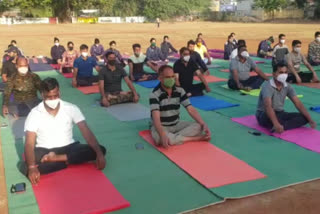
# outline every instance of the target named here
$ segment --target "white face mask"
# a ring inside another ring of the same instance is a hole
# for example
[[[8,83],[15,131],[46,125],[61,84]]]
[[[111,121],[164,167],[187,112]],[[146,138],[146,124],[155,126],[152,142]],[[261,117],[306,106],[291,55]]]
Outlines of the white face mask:
[[[45,100],[46,105],[50,108],[52,109],[56,109],[59,103],[60,103],[60,99],[58,98],[54,100]]]
[[[247,58],[250,56],[248,52],[247,51],[243,51],[241,54],[242,57]]]
[[[57,42],[54,44],[57,46],[59,46],[59,43]]]
[[[320,37],[317,37],[316,40],[318,42],[320,42]]]
[[[20,67],[19,66],[18,71],[20,74],[25,75],[28,71],[28,67]]]
[[[280,40],[281,45],[282,44],[286,43],[285,42],[284,38],[283,40]]]
[[[295,47],[294,50],[296,53],[300,53],[301,52],[301,48]]]
[[[282,83],[283,84],[285,84],[288,76],[288,74],[280,74],[279,76],[278,74],[277,81],[278,81]]]
[[[188,56],[184,56],[183,59],[185,62],[189,62],[190,58],[190,55],[186,55]]]
[[[83,52],[81,53],[83,57],[87,57],[88,56],[88,52]]]

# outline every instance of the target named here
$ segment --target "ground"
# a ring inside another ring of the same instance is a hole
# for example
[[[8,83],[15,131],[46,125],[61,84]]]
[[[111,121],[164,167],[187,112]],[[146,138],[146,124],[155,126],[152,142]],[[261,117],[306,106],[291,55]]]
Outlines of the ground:
[[[196,22],[192,23],[162,23],[160,28],[158,29],[155,24],[86,24],[34,25],[0,26],[0,54],[4,51],[11,40],[15,39],[26,56],[50,56],[50,48],[53,44],[53,38],[56,37],[60,38],[60,43],[65,46],[68,41],[74,41],[76,49],[82,44],[92,45],[95,38],[99,38],[102,43],[106,48],[111,40],[115,40],[119,50],[123,53],[132,53],[131,46],[134,43],[141,43],[144,52],[149,45],[149,40],[153,37],[157,39],[157,44],[159,45],[164,35],[168,35],[173,45],[178,49],[186,45],[187,41],[196,37],[197,33],[202,32],[209,48],[222,49],[227,37],[231,32],[235,32],[238,39],[246,39],[248,48],[251,53],[255,53],[259,42],[267,38],[272,35],[276,38],[279,33],[283,33],[287,35],[287,44],[291,49],[291,41],[295,39],[301,40],[303,44],[302,51],[306,54],[308,43],[314,39],[314,33],[317,29],[315,24],[274,24],[260,23],[256,24],[228,23]],[[317,203],[320,196],[320,181],[315,181],[287,188],[273,192],[238,200],[232,200],[222,204],[217,205],[191,212],[193,214],[216,213],[255,213],[290,213],[294,214],[299,213],[320,213],[320,205]],[[4,180],[1,146],[0,147],[0,213],[3,214],[7,213],[7,204]]]

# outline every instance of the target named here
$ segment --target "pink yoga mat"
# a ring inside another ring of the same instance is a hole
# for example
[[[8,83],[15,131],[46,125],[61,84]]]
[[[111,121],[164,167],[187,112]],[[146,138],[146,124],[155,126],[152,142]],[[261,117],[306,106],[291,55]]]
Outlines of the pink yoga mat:
[[[267,129],[260,126],[257,121],[255,116],[253,115],[252,115],[240,118],[232,118],[232,122],[233,121],[248,127],[259,131],[265,134],[273,136],[289,142],[294,143],[302,147],[315,152],[320,153],[320,131],[306,127],[296,128],[298,129],[290,130],[286,131],[280,134],[276,133],[272,133]]]
[[[94,164],[82,164],[80,165],[73,165],[68,167],[67,169],[46,175],[41,176],[39,184],[37,186],[33,186],[33,190],[40,209],[41,214],[100,214],[125,208],[130,206],[130,203],[123,198],[123,197],[103,173],[95,168]]]
[[[101,92],[99,91],[99,87],[98,85],[94,85],[92,86],[80,87],[76,88],[84,94],[92,94]]]
[[[297,85],[302,86],[303,86],[307,87],[320,89],[320,83],[302,83]]]
[[[73,78],[73,73],[62,73],[62,75],[66,78]]]
[[[196,180],[207,188],[213,188],[225,185],[259,179],[266,177],[266,176],[244,162],[218,148],[207,142],[190,142],[177,146],[172,146],[167,149],[160,147],[156,147],[152,138],[149,129],[144,131],[139,132],[140,136],[154,147]]]
[[[266,62],[262,61],[255,61],[256,64],[264,64]]]
[[[208,83],[216,82],[220,82],[227,81],[227,79],[217,77],[210,75],[208,76],[204,75],[204,77]],[[198,76],[195,76],[194,79],[196,81],[201,81]]]
[[[58,64],[50,64],[50,65],[53,69],[58,70],[60,69],[60,65]]]

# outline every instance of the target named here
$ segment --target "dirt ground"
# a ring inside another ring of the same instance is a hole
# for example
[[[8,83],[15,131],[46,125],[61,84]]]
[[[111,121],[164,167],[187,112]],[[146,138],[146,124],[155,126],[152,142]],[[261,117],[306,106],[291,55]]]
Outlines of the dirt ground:
[[[301,40],[303,44],[302,51],[307,54],[308,45],[314,38],[314,33],[320,29],[320,25],[315,23],[309,24],[287,24],[283,23],[279,24],[257,23],[259,24],[233,23],[192,22],[188,23],[162,23],[159,29],[155,24],[70,24],[48,25],[18,25],[12,26],[0,25],[0,55],[6,49],[9,42],[13,39],[17,40],[19,46],[23,51],[26,56],[50,56],[50,49],[53,44],[53,38],[56,37],[60,38],[60,43],[65,46],[69,40],[75,43],[76,50],[82,44],[92,45],[94,38],[99,38],[102,43],[106,48],[111,40],[115,40],[121,53],[132,53],[131,45],[134,43],[141,43],[144,52],[149,45],[149,39],[155,37],[159,46],[164,35],[168,35],[174,47],[178,49],[186,45],[187,41],[191,39],[195,39],[199,32],[203,33],[206,42],[209,48],[222,49],[227,37],[231,32],[235,32],[237,39],[245,39],[250,53],[256,53],[258,44],[262,40],[267,38],[272,35],[276,38],[280,32],[287,35],[287,44],[291,49],[291,41],[295,39]],[[205,214],[210,213],[233,214],[237,213],[256,214],[264,213],[283,214],[289,213],[293,214],[320,213],[320,206],[319,202],[320,194],[320,181],[315,181],[260,195],[238,200],[230,200],[225,203],[212,206],[191,212],[189,214]],[[7,214],[7,205],[1,147],[0,145],[0,214]]]

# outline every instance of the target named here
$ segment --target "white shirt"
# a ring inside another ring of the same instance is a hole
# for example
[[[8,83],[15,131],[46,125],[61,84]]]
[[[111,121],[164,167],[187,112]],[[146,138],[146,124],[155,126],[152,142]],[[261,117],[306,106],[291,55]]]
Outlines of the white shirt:
[[[37,137],[36,140],[36,147],[40,147],[49,149],[54,148],[66,146],[74,142],[73,135],[73,125],[85,120],[83,115],[78,107],[70,103],[64,101],[60,101],[60,107],[58,113],[54,116],[48,113],[45,107],[43,101],[31,111],[26,120],[25,125],[25,131],[35,132]]]
[[[229,57],[230,59],[230,60],[234,58],[238,55],[238,49],[237,48],[233,50]]]

